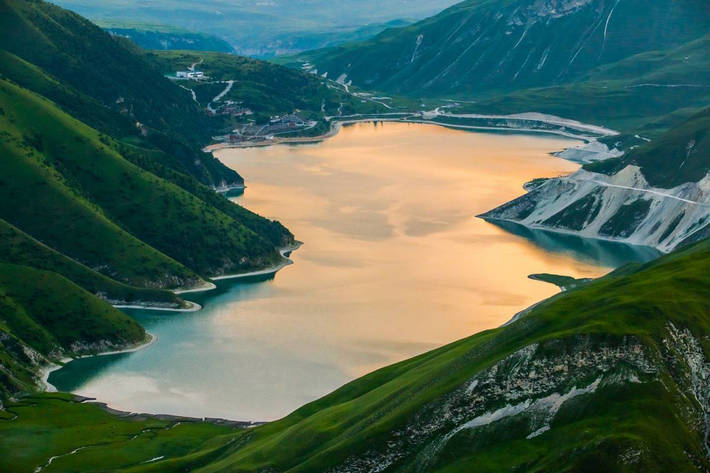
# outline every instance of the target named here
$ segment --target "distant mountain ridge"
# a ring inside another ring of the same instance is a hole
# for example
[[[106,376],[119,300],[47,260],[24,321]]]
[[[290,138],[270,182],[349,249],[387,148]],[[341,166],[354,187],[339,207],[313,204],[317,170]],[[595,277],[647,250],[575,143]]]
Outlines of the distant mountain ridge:
[[[579,78],[589,70],[646,51],[669,48],[699,37],[707,32],[710,21],[710,6],[701,0],[469,0],[452,7],[435,16],[407,27],[387,30],[371,40],[302,54],[298,59],[309,62],[320,73],[335,77],[345,74],[357,86],[400,94],[429,96],[478,94],[565,83]]]
[[[120,36],[129,39],[144,49],[155,50],[189,50],[222,52],[229,53],[233,51],[233,47],[228,43],[222,39],[217,37],[208,35],[183,31],[172,31],[154,27],[147,25],[138,25],[131,27],[122,27],[114,26],[105,28],[113,35]]]
[[[368,38],[387,28],[389,22],[401,19],[412,21],[427,17],[453,4],[457,0],[352,0],[335,2],[331,0],[161,0],[157,1],[131,0],[57,0],[57,4],[77,12],[103,26],[156,24],[215,35],[227,41],[237,54],[255,57],[271,57],[278,54],[289,54],[343,42],[343,40],[359,40]]]

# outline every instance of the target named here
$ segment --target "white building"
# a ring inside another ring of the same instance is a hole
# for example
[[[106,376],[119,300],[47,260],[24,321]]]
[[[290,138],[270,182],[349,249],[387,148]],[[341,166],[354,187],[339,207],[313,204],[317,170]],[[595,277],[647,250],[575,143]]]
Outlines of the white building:
[[[206,78],[204,72],[200,71],[176,71],[176,78],[183,79],[202,80]]]

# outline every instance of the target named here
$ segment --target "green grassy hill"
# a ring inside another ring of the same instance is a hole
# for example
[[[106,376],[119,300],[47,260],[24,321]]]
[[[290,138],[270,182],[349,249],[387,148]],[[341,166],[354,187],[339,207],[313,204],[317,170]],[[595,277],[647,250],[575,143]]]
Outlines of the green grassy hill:
[[[6,82],[0,84],[0,105],[4,111],[0,124],[6,137],[2,145],[7,156],[3,175],[14,177],[4,182],[5,197],[1,216],[24,231],[64,253],[110,276],[128,283],[164,287],[194,284],[198,274],[208,276],[263,267],[280,258],[269,236],[263,237],[230,215],[180,187],[148,172],[123,158],[117,150],[119,144],[65,114],[45,100]],[[289,242],[290,234],[276,223],[269,223],[281,236],[280,245]],[[28,202],[21,207],[12,202]]]
[[[4,220],[0,219],[0,261],[54,272],[59,274],[92,293],[114,303],[132,305],[146,303],[176,308],[182,307],[185,302],[170,291],[132,286],[116,281],[58,252],[28,235]]]
[[[143,328],[134,320],[57,273],[39,270],[25,266],[0,263],[0,363],[0,402],[19,391],[34,391],[36,387],[36,369],[48,359],[53,360],[65,355],[80,355],[143,342],[147,338]]]
[[[176,158],[180,170],[191,174],[205,184],[219,185],[243,182],[237,173],[225,167],[210,155],[200,151],[200,147],[208,142],[213,130],[213,125],[188,94],[164,77],[157,68],[143,57],[142,50],[126,39],[113,36],[80,16],[44,1],[2,0],[0,4],[0,74],[23,86],[48,97],[73,116],[116,138],[127,138],[144,142],[145,146],[160,149]]]
[[[645,265],[629,266],[600,279],[554,297],[520,315],[508,325],[481,333],[367,375],[271,424],[217,438],[207,432],[194,442],[210,442],[200,451],[164,447],[162,439],[155,442],[156,454],[103,455],[114,449],[129,449],[123,438],[112,438],[57,461],[53,471],[146,471],[251,472],[255,471],[322,472],[382,471],[387,472],[547,472],[551,471],[660,472],[698,472],[710,467],[706,446],[710,344],[710,300],[707,296],[710,243],[706,241]],[[41,465],[49,457],[88,445],[86,434],[108,424],[123,425],[121,418],[96,418],[94,406],[68,406],[81,422],[71,435],[54,438],[51,417],[39,418],[22,403],[8,407],[19,418],[0,422],[5,448],[0,456],[0,466],[11,470],[22,465]],[[47,397],[33,400],[44,413],[58,408],[57,401]],[[14,450],[31,428],[41,439]],[[140,462],[159,456],[164,457],[147,465]]]
[[[85,310],[96,310],[96,318],[104,321],[105,327],[85,323],[86,339],[95,328],[97,337],[114,329],[118,334],[126,318],[117,319],[114,311],[106,312],[107,303],[152,305],[167,308],[184,308],[186,303],[167,289],[188,288],[202,284],[211,276],[261,269],[281,260],[278,248],[293,242],[292,234],[280,224],[263,218],[225,199],[208,186],[243,183],[240,176],[200,150],[198,144],[211,129],[205,114],[184,90],[163,77],[158,67],[146,59],[145,52],[121,38],[115,38],[79,16],[42,1],[1,0],[0,5],[0,177],[0,262],[41,270],[82,288]],[[32,377],[40,361],[19,357],[4,364],[1,399]],[[44,315],[44,306],[8,303],[0,321],[20,320],[7,335],[12,342],[25,321],[30,326]],[[19,340],[14,347],[31,346],[43,353],[52,339],[79,321],[62,318],[36,332],[37,340]],[[53,357],[73,352],[68,339],[57,339]],[[130,342],[130,337],[112,337],[106,346],[118,346]],[[46,291],[61,287],[48,283]]]
[[[184,301],[163,288],[192,287],[208,276],[261,268],[281,260],[277,248],[292,241],[292,235],[277,222],[268,221],[236,205],[190,177],[155,161],[154,152],[116,141],[67,115],[46,99],[5,80],[0,80],[0,207],[0,262],[4,287],[13,289],[0,312],[0,360],[0,401],[14,393],[34,389],[34,376],[45,358],[55,359],[63,355],[122,346],[136,341],[135,331],[144,333],[137,323],[106,303],[153,305],[172,308],[184,307]],[[36,357],[27,347],[39,353]]]

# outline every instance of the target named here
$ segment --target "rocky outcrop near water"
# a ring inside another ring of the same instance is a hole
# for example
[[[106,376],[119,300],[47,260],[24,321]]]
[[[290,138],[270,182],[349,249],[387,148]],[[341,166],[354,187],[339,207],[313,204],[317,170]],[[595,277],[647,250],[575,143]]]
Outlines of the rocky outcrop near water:
[[[482,215],[482,218],[493,221],[511,221],[533,228],[545,229],[587,237],[621,241],[632,244],[654,247],[666,253],[680,246],[706,238],[710,231],[710,139],[707,134],[710,112],[706,110],[674,129],[667,132],[651,142],[620,155],[598,141],[584,147],[564,151],[558,155],[570,159],[580,158],[588,164],[572,175],[549,179],[536,179],[525,186],[526,194]]]
[[[577,234],[581,236],[621,241],[632,244],[654,247],[665,252],[669,252],[704,230],[710,222],[710,175],[697,182],[691,182],[669,189],[654,188],[646,181],[639,167],[631,165],[610,176],[587,171],[583,169],[567,177],[548,179],[529,189],[528,193],[481,216],[485,219],[511,221],[530,227]]]

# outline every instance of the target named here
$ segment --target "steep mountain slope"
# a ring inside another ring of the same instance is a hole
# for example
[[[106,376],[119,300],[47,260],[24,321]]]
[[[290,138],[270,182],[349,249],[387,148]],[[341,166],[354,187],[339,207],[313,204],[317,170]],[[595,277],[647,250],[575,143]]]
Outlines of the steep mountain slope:
[[[650,51],[632,56],[623,60],[596,68],[575,82],[563,85],[520,90],[480,100],[473,104],[464,104],[459,111],[483,113],[508,114],[534,110],[540,112],[573,118],[590,123],[602,123],[618,130],[641,133],[645,136],[650,137],[684,121],[710,103],[710,77],[706,71],[710,69],[710,34],[670,49]]]
[[[282,260],[278,248],[293,242],[292,234],[277,222],[269,221],[227,200],[208,186],[242,184],[240,176],[197,148],[201,136],[209,133],[205,114],[183,90],[163,77],[158,68],[146,60],[145,52],[123,40],[114,38],[79,16],[42,1],[1,0],[0,9],[0,262],[9,279],[2,284],[15,291],[0,311],[2,337],[0,400],[20,390],[34,389],[36,370],[46,359],[127,345],[143,339],[145,333],[137,323],[108,305],[148,305],[165,309],[187,309],[189,305],[169,290],[206,285],[208,277],[260,269]],[[47,304],[61,304],[65,297],[67,302],[61,309],[49,310]],[[186,139],[176,136],[185,131]]]
[[[179,163],[178,169],[191,174],[204,183],[214,185],[241,183],[241,178],[210,155],[200,152],[199,148],[209,140],[212,129],[208,119],[185,92],[167,79],[151,64],[145,60],[140,51],[129,41],[111,35],[78,15],[46,2],[37,0],[1,0],[0,5],[0,46],[3,56],[0,66],[2,75],[53,100],[75,117],[102,131],[118,138],[131,137],[174,156]]]
[[[42,271],[24,266],[0,263],[0,402],[19,391],[32,391],[36,389],[36,369],[50,359],[55,360],[63,356],[86,354],[145,341],[146,335],[142,327],[131,318],[125,315],[57,273]]]
[[[0,219],[0,261],[54,272],[59,274],[92,293],[114,304],[126,305],[147,304],[172,308],[180,308],[184,306],[184,302],[171,291],[130,286],[114,280],[54,250],[28,235],[4,220]]]
[[[653,141],[631,151],[620,157],[591,164],[570,176],[546,180],[530,188],[527,194],[481,216],[492,221],[502,220],[518,222],[530,227],[577,233],[584,236],[619,240],[656,247],[666,252],[688,241],[696,241],[710,233],[710,108]]]
[[[707,445],[710,377],[710,300],[707,296],[710,242],[706,241],[643,266],[629,266],[601,279],[560,294],[515,317],[508,325],[490,330],[367,375],[273,423],[211,439],[199,452],[164,448],[154,454],[106,455],[110,451],[127,448],[118,437],[65,457],[55,465],[56,471],[113,471],[286,472],[547,472],[551,471],[660,472],[695,472],[710,469]],[[51,437],[51,418],[39,419],[20,404],[8,408],[20,417],[10,421],[0,421],[0,431],[9,448],[0,448],[0,469],[44,464],[49,456],[62,454],[87,445],[86,433],[107,424],[107,418],[81,424],[70,436]],[[19,452],[9,447],[24,438],[29,427],[46,441],[30,443]],[[92,412],[93,406],[70,407],[80,418]],[[57,404],[46,398],[37,401],[44,411]],[[191,442],[206,442],[209,433]],[[121,418],[111,420],[121,426]]]
[[[357,86],[402,94],[428,96],[478,94],[557,84],[578,79],[594,67],[614,62],[642,52],[669,48],[699,37],[707,32],[710,21],[710,8],[703,0],[468,0],[446,10],[438,15],[408,27],[385,31],[372,40],[303,54],[297,59],[309,63],[321,73],[327,72],[332,78],[345,74]]]
[[[2,217],[34,237],[64,253],[114,278],[128,283],[159,287],[173,287],[193,284],[199,279],[195,274],[214,275],[262,267],[280,259],[275,246],[288,243],[291,235],[277,223],[267,223],[282,237],[275,245],[270,234],[262,236],[231,215],[177,186],[156,176],[125,160],[119,152],[120,146],[112,140],[68,116],[37,96],[0,80],[0,105],[4,110],[0,123],[5,138],[2,145],[5,154],[3,175],[13,177],[3,182]],[[220,206],[237,207],[233,204],[220,202]],[[44,192],[36,193],[37,186],[42,186]],[[15,202],[26,202],[22,207]]]

